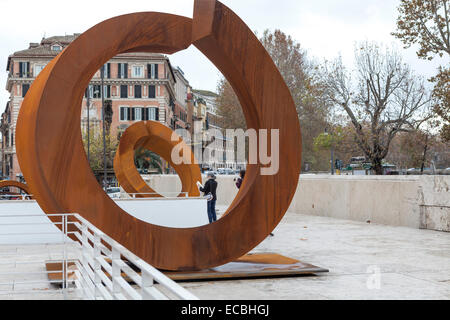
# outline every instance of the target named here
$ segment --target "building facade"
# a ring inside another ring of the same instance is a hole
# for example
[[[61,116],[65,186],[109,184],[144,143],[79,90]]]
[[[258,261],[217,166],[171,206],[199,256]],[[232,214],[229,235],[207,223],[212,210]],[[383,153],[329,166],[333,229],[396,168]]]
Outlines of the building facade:
[[[153,120],[158,121],[173,129],[180,128],[189,128],[187,109],[190,87],[181,69],[172,67],[167,56],[161,54],[145,53],[124,53],[116,56],[106,63],[103,68],[95,73],[88,87],[82,102],[81,121],[81,131],[102,130],[102,90],[106,106],[107,103],[112,110],[110,129],[110,136],[119,136],[129,126],[135,122],[143,120]],[[32,83],[45,66],[76,38],[78,34],[45,38],[39,43],[30,43],[28,49],[16,52],[8,57],[7,68],[8,76],[6,88],[11,95],[0,121],[1,145],[1,175],[12,180],[23,180],[16,154],[14,137],[18,114],[24,98]],[[168,169],[165,160],[162,164]]]
[[[218,95],[214,92],[203,90],[192,90],[193,104],[193,119],[201,123],[202,132],[201,135],[201,140],[203,141],[202,150],[208,149],[206,153],[204,152],[207,156],[203,159],[202,168],[204,170],[211,170],[215,171],[223,169],[235,169],[245,168],[245,164],[237,163],[234,158],[234,150],[231,149],[227,139],[225,130],[223,128],[221,118],[217,113],[217,101]]]

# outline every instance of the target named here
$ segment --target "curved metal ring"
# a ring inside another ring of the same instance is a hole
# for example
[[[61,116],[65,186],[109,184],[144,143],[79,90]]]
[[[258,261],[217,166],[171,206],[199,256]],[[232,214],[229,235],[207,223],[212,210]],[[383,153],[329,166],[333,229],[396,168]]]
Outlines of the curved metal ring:
[[[30,199],[32,194],[29,189],[28,185],[22,183],[17,181],[9,180],[2,180],[4,181],[0,181],[0,189],[6,187],[14,187],[18,188],[23,191],[28,195],[30,195]]]
[[[155,267],[168,270],[192,270],[218,266],[238,258],[247,253],[265,239],[281,220],[287,210],[296,191],[301,165],[301,139],[299,122],[294,102],[282,77],[269,55],[254,34],[237,15],[217,0],[195,0],[194,19],[167,14],[148,12],[124,15],[101,22],[78,37],[42,71],[32,85],[22,105],[17,126],[17,153],[24,176],[43,210],[48,213],[77,212],[114,239]],[[279,129],[279,171],[274,175],[261,175],[260,169],[265,166],[260,163],[247,166],[246,177],[238,194],[222,219],[210,225],[187,229],[167,228],[146,223],[135,218],[118,207],[103,191],[95,179],[84,152],[81,136],[81,104],[84,92],[94,74],[107,61],[120,53],[149,51],[171,54],[187,48],[193,44],[212,61],[230,82],[240,100],[248,127],[255,129]]]
[[[142,121],[132,125],[125,131],[121,137],[118,149],[114,159],[114,170],[119,183],[128,194],[136,194],[136,198],[162,197],[144,181],[136,169],[134,159],[135,151],[139,146],[156,153],[166,160],[175,170],[179,175],[182,185],[182,189],[179,197],[183,197],[187,194],[190,197],[199,197],[200,193],[196,183],[202,181],[200,169],[190,148],[180,139],[173,141],[172,137],[173,131],[169,128],[158,122],[154,121]],[[172,160],[171,154],[174,147],[180,148],[180,156],[189,158],[190,164],[175,164]],[[187,152],[186,156],[182,152]]]

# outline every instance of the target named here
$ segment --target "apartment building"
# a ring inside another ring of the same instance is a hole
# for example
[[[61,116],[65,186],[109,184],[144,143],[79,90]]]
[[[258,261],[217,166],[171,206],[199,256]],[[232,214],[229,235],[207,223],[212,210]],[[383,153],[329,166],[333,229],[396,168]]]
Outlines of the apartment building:
[[[172,67],[168,57],[162,54],[146,53],[124,53],[116,56],[106,63],[100,70],[96,72],[87,88],[82,102],[81,121],[81,130],[87,130],[88,126],[93,130],[102,130],[102,91],[106,102],[111,106],[112,118],[110,129],[110,134],[119,136],[129,126],[137,121],[146,120],[153,120],[158,121],[173,129],[180,128],[189,128],[187,121],[188,117],[186,108],[188,101],[189,83],[186,79],[181,69]],[[8,77],[5,89],[10,93],[10,97],[0,121],[0,132],[3,136],[1,148],[2,166],[2,175],[13,180],[21,180],[22,176],[16,154],[14,137],[17,119],[22,102],[34,80],[47,64],[75,39],[79,34],[63,36],[56,36],[42,39],[40,43],[30,43],[27,49],[15,52],[8,57],[7,66]]]

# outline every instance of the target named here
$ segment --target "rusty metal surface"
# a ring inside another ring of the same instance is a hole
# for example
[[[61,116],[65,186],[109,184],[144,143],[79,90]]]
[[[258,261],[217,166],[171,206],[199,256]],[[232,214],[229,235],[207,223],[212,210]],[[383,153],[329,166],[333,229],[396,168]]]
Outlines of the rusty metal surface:
[[[184,271],[174,272],[165,272],[165,275],[175,281],[223,280],[236,279],[262,278],[295,276],[306,275],[315,275],[313,274],[328,272],[328,270],[317,266],[277,254],[273,253],[263,253],[261,254],[248,254],[234,261],[218,267],[197,271],[183,272]]]
[[[28,195],[32,195],[30,188],[27,185],[17,181],[9,180],[2,180],[4,181],[0,181],[0,189],[6,187],[15,187],[23,191]],[[12,193],[7,193],[10,194]]]
[[[176,140],[172,138],[173,131],[161,123],[154,121],[142,121],[134,124],[128,128],[121,137],[118,149],[115,156],[114,163],[114,170],[119,183],[128,194],[135,194],[139,198],[162,197],[143,180],[136,168],[134,158],[135,150],[140,147],[147,149],[159,155],[167,161],[175,170],[179,176],[182,184],[181,197],[186,193],[191,197],[199,197],[200,193],[196,183],[202,181],[201,172],[199,167],[189,146],[179,137]],[[176,164],[172,161],[171,152],[176,147],[180,149],[180,155],[187,158],[191,164]]]
[[[243,279],[258,278],[287,277],[309,275],[314,275],[318,273],[322,273],[329,272],[329,270],[304,262],[274,253],[262,253],[258,254],[248,254],[234,261],[218,267],[196,271],[163,272],[166,276],[175,281],[198,281]],[[46,264],[47,271],[57,271],[62,270],[62,263],[48,261]],[[62,273],[49,273],[49,279],[57,281],[62,280]],[[140,275],[140,269],[131,264],[128,265]],[[125,273],[121,274],[128,282],[132,282]],[[105,272],[106,276],[110,279],[111,275]],[[112,261],[107,261],[110,265]]]
[[[237,15],[217,0],[196,0],[193,19],[168,14],[149,12],[129,14],[106,20],[85,32],[46,66],[33,83],[21,107],[16,131],[17,139],[17,153],[22,171],[35,197],[45,213],[77,212],[114,239],[153,266],[167,270],[198,270],[219,266],[243,256],[267,237],[284,216],[296,191],[301,166],[301,139],[299,121],[293,100],[283,79],[269,55],[254,34]],[[240,100],[248,127],[256,129],[279,129],[280,168],[277,174],[270,176],[260,175],[261,164],[249,165],[245,179],[238,194],[222,219],[210,225],[187,229],[176,229],[157,226],[140,221],[119,208],[103,191],[95,179],[84,152],[81,136],[81,103],[85,89],[93,75],[106,62],[121,52],[156,52],[170,54],[188,48],[192,43],[213,62],[231,83]]]

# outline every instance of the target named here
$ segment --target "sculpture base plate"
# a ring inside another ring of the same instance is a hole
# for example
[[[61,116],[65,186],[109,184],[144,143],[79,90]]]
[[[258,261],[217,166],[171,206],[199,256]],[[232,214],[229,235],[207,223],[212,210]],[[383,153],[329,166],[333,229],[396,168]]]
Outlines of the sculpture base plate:
[[[314,275],[318,273],[328,272],[329,270],[319,267],[274,253],[255,253],[253,254],[248,254],[234,261],[218,267],[196,271],[178,271],[176,272],[162,271],[165,275],[175,281],[185,282],[192,281],[227,280],[238,279],[266,278]],[[62,273],[57,271],[61,270],[62,266],[61,262],[46,261],[46,270],[54,272],[48,274],[49,280],[58,281],[62,281]],[[75,264],[72,262],[68,264],[69,269],[75,268]],[[127,278],[125,273],[122,277]],[[76,278],[73,276],[68,278]]]
[[[174,281],[199,281],[222,280],[260,278],[285,277],[312,275],[319,273],[328,272],[328,270],[297,260],[273,253],[257,253],[253,254],[248,254],[234,261],[218,267],[197,271],[162,272]]]

